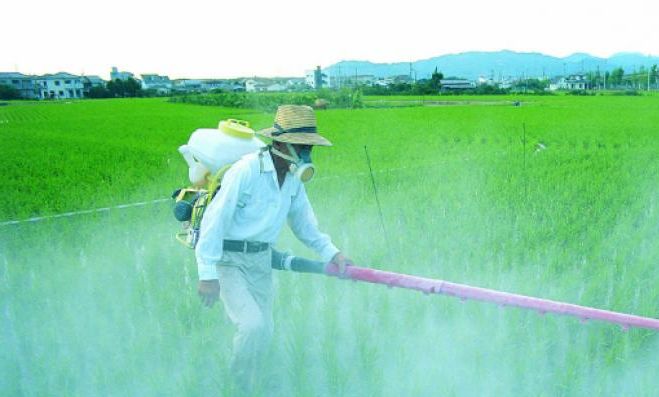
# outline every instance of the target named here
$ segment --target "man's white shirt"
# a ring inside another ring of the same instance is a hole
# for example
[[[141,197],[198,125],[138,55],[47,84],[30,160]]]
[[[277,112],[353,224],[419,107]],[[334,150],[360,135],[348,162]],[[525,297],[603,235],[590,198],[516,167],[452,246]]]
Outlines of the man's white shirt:
[[[223,253],[223,240],[242,240],[275,243],[286,220],[297,238],[317,253],[325,261],[330,261],[339,250],[333,245],[329,236],[319,231],[318,223],[307,196],[303,183],[288,172],[280,189],[271,155],[268,151],[247,154],[233,165],[224,175],[220,189],[205,211],[200,228],[200,237],[195,250],[200,280],[218,279],[216,265],[221,261]]]

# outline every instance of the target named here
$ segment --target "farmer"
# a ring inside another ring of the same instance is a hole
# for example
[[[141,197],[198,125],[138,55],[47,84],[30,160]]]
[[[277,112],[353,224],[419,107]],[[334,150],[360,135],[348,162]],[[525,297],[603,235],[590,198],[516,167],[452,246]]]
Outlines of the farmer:
[[[221,188],[207,208],[201,224],[200,237],[195,252],[198,265],[199,279],[198,292],[204,304],[210,308],[220,297],[230,319],[237,328],[233,343],[231,369],[236,385],[246,392],[252,392],[258,374],[259,364],[273,334],[273,320],[272,316],[273,290],[271,272],[271,245],[275,243],[286,219],[297,238],[314,250],[324,261],[333,263],[342,271],[353,263],[335,247],[328,235],[321,233],[303,184],[313,177],[314,169],[310,157],[313,146],[331,146],[330,142],[316,131],[316,118],[313,109],[306,106],[284,105],[277,109],[274,127],[256,132],[272,140],[272,145],[243,157],[228,170],[222,181]]]

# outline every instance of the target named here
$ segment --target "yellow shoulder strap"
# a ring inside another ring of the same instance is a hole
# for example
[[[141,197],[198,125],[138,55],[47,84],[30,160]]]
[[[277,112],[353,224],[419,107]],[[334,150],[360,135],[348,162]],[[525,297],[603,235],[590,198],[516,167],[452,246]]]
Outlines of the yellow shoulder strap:
[[[221,168],[210,178],[208,186],[208,203],[213,198],[220,186],[224,175],[232,167],[233,163],[228,164]]]

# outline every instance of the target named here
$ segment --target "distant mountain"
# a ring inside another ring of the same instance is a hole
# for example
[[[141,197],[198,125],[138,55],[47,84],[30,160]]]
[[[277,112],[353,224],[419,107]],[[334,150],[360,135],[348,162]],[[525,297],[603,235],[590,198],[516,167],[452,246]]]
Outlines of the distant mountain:
[[[373,75],[377,77],[387,77],[399,75],[411,75],[417,79],[428,78],[436,67],[446,77],[458,77],[475,79],[481,76],[492,77],[496,79],[508,77],[537,77],[546,76],[550,77],[599,70],[603,72],[618,67],[622,67],[626,73],[631,73],[642,66],[649,67],[654,64],[659,64],[659,57],[646,56],[639,53],[620,53],[607,58],[600,58],[584,53],[576,53],[563,58],[555,57],[538,53],[523,53],[505,50],[496,52],[469,52],[445,55],[412,62],[384,63],[377,63],[355,60],[341,61],[322,70],[331,76]]]

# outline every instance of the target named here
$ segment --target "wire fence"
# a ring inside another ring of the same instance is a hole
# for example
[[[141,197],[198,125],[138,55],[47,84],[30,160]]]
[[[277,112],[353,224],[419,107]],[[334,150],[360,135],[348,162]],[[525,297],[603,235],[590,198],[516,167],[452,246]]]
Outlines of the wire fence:
[[[60,218],[65,218],[89,214],[108,212],[114,210],[147,206],[165,202],[171,202],[173,198],[160,198],[152,200],[130,203],[92,209],[73,211],[57,214],[17,220],[9,220],[0,222],[0,227],[29,223],[37,223],[42,221]],[[438,162],[391,168],[378,170],[373,172],[375,174],[383,174],[407,170],[438,167],[449,163],[455,161],[455,159]],[[314,178],[317,180],[330,180],[343,178],[366,177],[370,175],[369,172],[355,172],[348,174],[334,175]],[[474,160],[474,158],[462,158],[461,161],[467,161]]]
[[[59,218],[63,218],[95,213],[108,212],[112,210],[146,206],[164,202],[167,201],[171,201],[171,198],[165,198],[153,200],[126,204],[122,204],[108,207],[104,207],[93,209],[74,211],[51,215],[38,217],[34,217],[25,219],[0,222],[0,227],[26,223],[36,223],[41,221]]]

